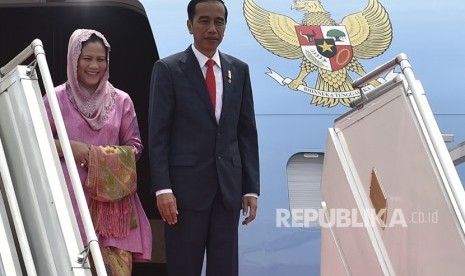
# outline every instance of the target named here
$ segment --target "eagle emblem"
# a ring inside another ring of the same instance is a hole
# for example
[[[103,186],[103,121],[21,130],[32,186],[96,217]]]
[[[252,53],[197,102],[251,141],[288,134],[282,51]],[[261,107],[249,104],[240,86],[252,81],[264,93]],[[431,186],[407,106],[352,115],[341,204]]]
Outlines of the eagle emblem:
[[[384,53],[390,46],[392,39],[392,28],[388,13],[378,0],[369,0],[368,4],[362,11],[345,16],[339,24],[330,17],[330,13],[326,11],[319,0],[295,0],[290,9],[305,12],[304,17],[300,24],[288,16],[268,11],[260,7],[252,0],[244,0],[243,12],[249,28],[253,36],[265,49],[278,56],[288,59],[302,59],[300,71],[294,79],[283,77],[273,70],[267,74],[282,85],[286,85],[293,90],[298,90],[312,95],[311,104],[329,107],[333,107],[339,104],[349,106],[351,101],[360,95],[359,91],[352,88],[353,79],[349,74],[364,76],[366,72],[358,59],[371,59]],[[311,73],[316,73],[314,88],[307,86],[305,80]],[[380,84],[379,80],[374,80],[364,89],[368,90]]]

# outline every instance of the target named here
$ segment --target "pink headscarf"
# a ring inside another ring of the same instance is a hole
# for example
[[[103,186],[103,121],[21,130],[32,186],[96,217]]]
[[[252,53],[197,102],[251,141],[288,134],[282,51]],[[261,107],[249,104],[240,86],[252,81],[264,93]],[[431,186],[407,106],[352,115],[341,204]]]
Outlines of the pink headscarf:
[[[76,29],[70,37],[68,48],[67,63],[67,74],[68,80],[66,85],[69,99],[82,116],[94,130],[98,130],[102,128],[109,115],[113,110],[115,106],[115,99],[116,93],[115,89],[108,80],[109,78],[109,56],[110,46],[105,37],[98,31],[87,29]],[[94,34],[102,39],[107,49],[107,66],[105,74],[103,75],[95,92],[91,96],[79,83],[77,77],[77,70],[78,60],[82,50],[82,43],[88,40],[92,34]]]

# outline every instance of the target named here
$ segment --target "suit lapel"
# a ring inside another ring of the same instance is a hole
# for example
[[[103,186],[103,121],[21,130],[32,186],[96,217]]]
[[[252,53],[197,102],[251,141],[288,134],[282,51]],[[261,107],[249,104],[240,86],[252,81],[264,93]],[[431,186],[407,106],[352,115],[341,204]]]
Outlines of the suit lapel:
[[[223,116],[223,114],[226,114],[228,109],[230,108],[230,98],[232,91],[232,87],[233,82],[232,81],[235,74],[235,68],[234,68],[232,63],[227,57],[220,53],[220,57],[222,74],[223,86],[222,107],[222,111],[220,117],[219,123],[221,124]]]
[[[187,50],[185,51],[186,55],[180,61],[181,65],[180,68],[184,73],[186,77],[191,83],[201,100],[205,105],[213,120],[216,122],[215,113],[213,109],[204,77],[203,76],[199,63],[194,54],[190,46],[189,46]]]

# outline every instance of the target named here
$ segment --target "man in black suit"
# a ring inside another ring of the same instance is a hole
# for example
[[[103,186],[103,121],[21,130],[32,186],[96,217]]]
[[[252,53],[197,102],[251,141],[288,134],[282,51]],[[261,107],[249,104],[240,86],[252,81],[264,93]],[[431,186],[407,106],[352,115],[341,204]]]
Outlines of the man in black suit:
[[[191,0],[188,5],[188,17],[187,26],[195,41],[184,51],[157,61],[153,68],[150,91],[149,118],[149,147],[152,191],[156,196],[157,207],[165,224],[165,233],[168,275],[200,276],[205,252],[207,257],[207,275],[212,276],[238,275],[238,225],[241,207],[245,217],[242,224],[246,225],[255,219],[259,192],[259,167],[258,144],[252,93],[248,65],[236,58],[218,51],[218,47],[222,40],[227,22],[227,9],[222,0]],[[211,62],[213,71],[207,68]]]

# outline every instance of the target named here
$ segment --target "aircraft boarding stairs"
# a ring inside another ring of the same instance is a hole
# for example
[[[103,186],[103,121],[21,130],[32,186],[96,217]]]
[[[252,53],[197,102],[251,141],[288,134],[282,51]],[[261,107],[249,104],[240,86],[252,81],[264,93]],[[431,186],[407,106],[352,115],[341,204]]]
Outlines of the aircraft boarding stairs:
[[[361,87],[381,74],[398,66],[402,70],[395,78],[372,90],[353,102],[353,109],[336,119],[328,135],[321,184],[323,218],[322,224],[321,275],[422,275],[465,275],[465,197],[463,187],[420,83],[413,75],[413,71],[405,54],[401,55],[381,66],[354,83],[354,87]],[[463,160],[463,146],[450,152],[457,164]]]
[[[91,251],[97,275],[107,275],[83,192],[57,100],[41,41],[37,39],[9,63],[0,69],[0,244],[0,275],[41,275],[46,276],[91,275],[90,267],[87,255]],[[70,175],[87,235],[90,244],[84,248],[80,235],[52,134],[48,121],[38,81],[37,65],[49,100]],[[29,66],[19,65],[33,54],[36,58]]]

